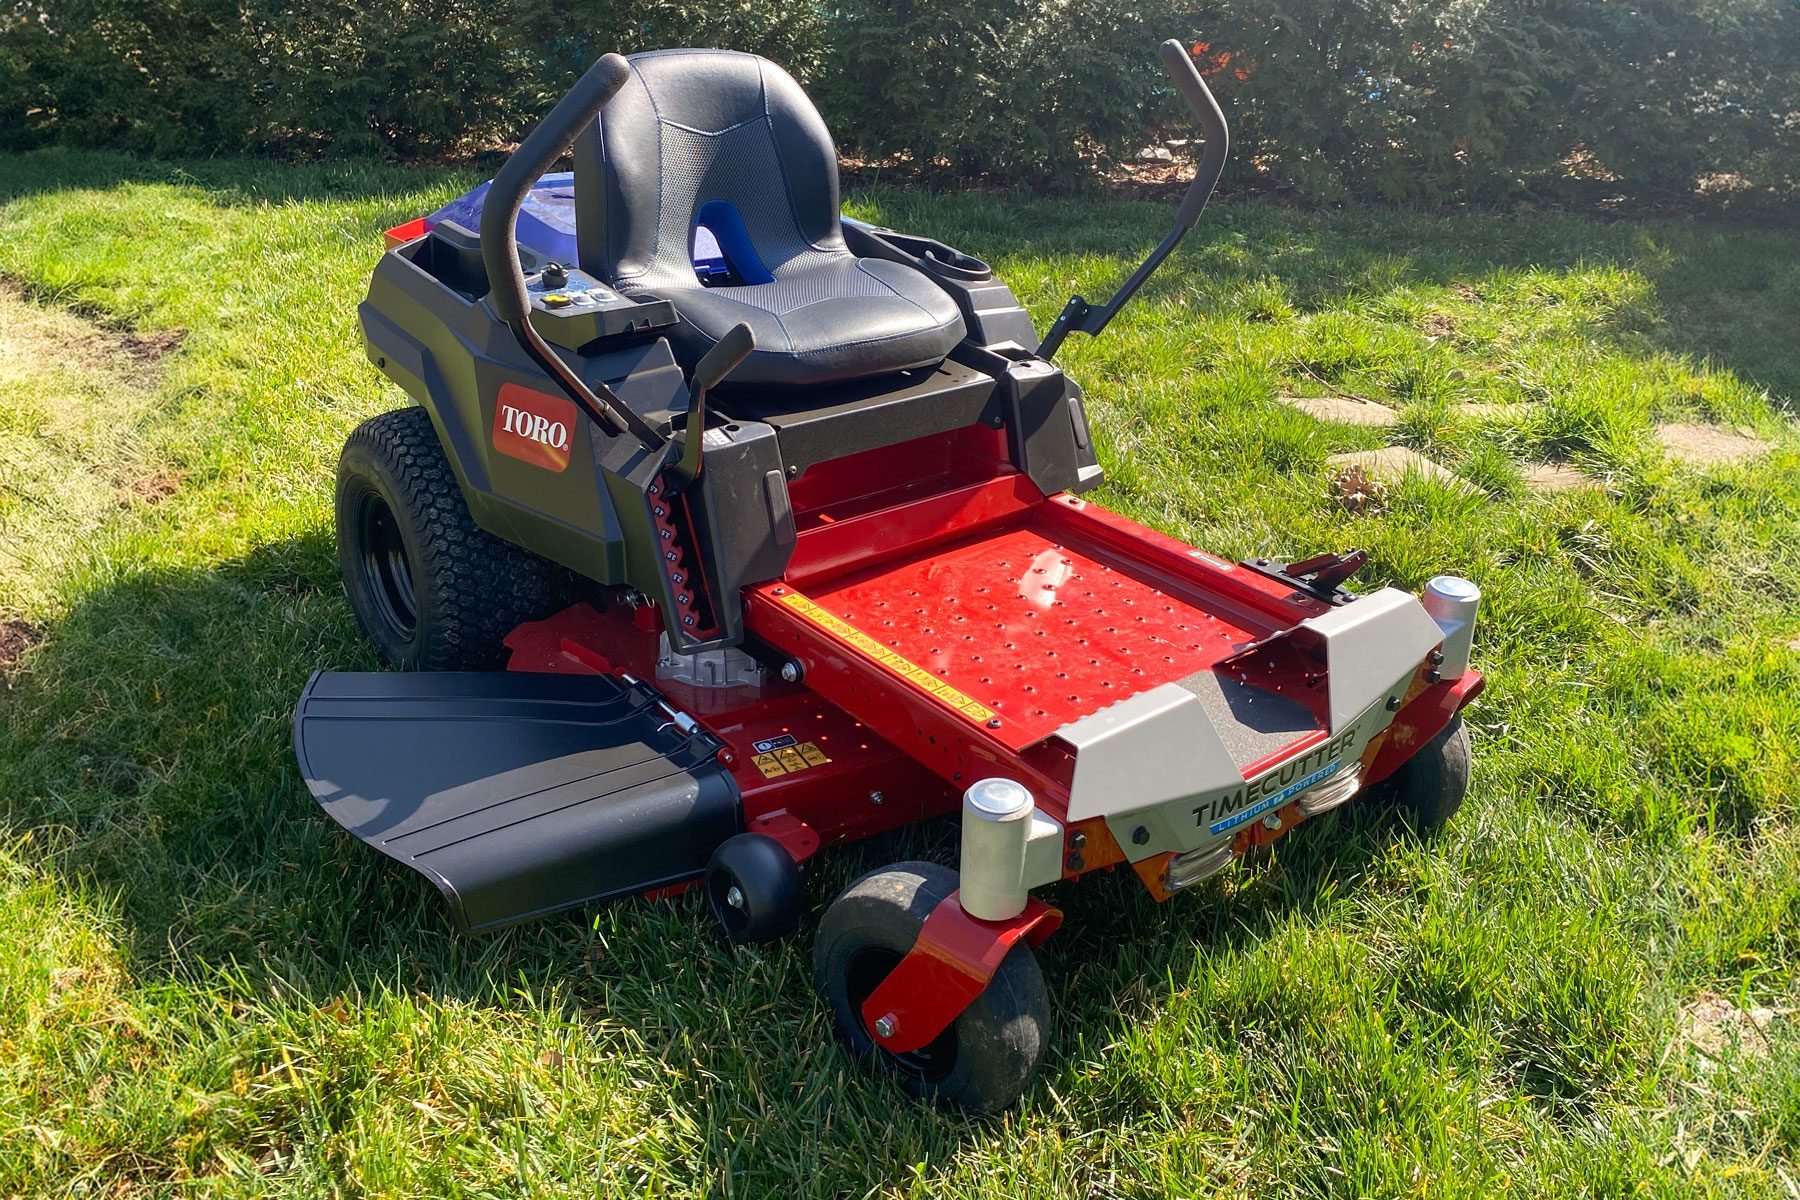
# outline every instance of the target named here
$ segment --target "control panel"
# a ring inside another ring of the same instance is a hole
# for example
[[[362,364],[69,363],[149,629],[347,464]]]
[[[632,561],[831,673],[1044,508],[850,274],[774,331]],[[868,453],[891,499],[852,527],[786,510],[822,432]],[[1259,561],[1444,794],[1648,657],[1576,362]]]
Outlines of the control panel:
[[[553,261],[526,279],[533,326],[547,342],[576,351],[597,339],[649,332],[673,325],[678,319],[671,304],[664,300],[640,301],[624,295],[582,271]]]

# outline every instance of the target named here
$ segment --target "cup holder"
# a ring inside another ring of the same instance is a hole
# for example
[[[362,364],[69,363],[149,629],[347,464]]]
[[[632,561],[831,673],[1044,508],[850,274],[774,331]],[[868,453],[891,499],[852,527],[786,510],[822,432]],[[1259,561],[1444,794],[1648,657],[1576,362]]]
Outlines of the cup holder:
[[[957,250],[934,239],[913,235],[884,232],[880,236],[894,246],[914,256],[923,268],[951,280],[970,282],[984,282],[993,279],[992,269],[986,262]]]
[[[992,278],[992,271],[989,264],[977,258],[945,246],[938,246],[928,250],[921,257],[927,261],[931,267],[955,278],[977,281],[985,281]]]

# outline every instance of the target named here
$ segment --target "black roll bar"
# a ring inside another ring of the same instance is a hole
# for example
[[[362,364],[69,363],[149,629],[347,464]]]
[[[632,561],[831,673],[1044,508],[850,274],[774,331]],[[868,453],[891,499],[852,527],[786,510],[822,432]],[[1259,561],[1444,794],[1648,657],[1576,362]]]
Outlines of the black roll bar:
[[[669,444],[603,383],[590,387],[540,336],[530,322],[530,304],[516,241],[516,222],[533,183],[547,171],[630,78],[631,68],[622,56],[610,52],[598,59],[509,157],[491,183],[482,211],[480,238],[490,289],[486,302],[515,335],[524,349],[547,371],[570,398],[610,435],[631,432],[651,451]]]

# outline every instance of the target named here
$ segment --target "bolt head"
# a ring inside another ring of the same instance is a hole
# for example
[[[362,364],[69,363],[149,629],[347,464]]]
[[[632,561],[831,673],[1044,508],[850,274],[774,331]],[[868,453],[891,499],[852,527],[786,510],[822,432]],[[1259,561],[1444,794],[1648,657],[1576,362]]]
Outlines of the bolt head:
[[[1077,830],[1070,838],[1070,844],[1073,849],[1079,850],[1085,848],[1088,839],[1085,833]]]
[[[780,675],[783,680],[790,683],[798,683],[803,675],[803,671],[798,661],[790,660],[783,663],[780,670]]]
[[[1140,846],[1148,843],[1150,839],[1150,833],[1146,826],[1139,826],[1134,829],[1132,836],[1133,843]]]
[[[745,906],[745,898],[741,889],[733,884],[728,890],[725,897],[728,905],[734,909],[742,910]]]
[[[1084,868],[1085,860],[1081,854],[1078,852],[1069,855],[1066,861],[1066,869],[1071,872],[1079,872]]]
[[[1277,830],[1281,828],[1283,823],[1278,814],[1271,814],[1262,819],[1263,826],[1271,830]]]
[[[884,803],[885,799],[884,793],[879,790],[874,790],[869,793],[869,800],[872,805],[880,806]]]
[[[1398,695],[1389,697],[1386,703],[1386,708],[1388,712],[1397,711],[1400,706],[1400,698]]]
[[[893,1014],[887,1014],[875,1020],[874,1031],[877,1037],[883,1040],[892,1039],[897,1029],[897,1020]]]
[[[1001,727],[1002,723],[1000,718],[995,717],[988,720],[986,724],[989,729],[996,729]]]

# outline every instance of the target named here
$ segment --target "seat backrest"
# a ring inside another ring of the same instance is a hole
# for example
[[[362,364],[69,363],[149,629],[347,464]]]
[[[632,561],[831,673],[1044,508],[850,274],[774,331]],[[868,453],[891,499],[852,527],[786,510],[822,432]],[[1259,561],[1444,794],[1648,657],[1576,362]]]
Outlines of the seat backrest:
[[[692,237],[697,224],[709,229],[744,284],[762,283],[848,255],[840,225],[836,150],[820,115],[795,80],[780,67],[753,54],[706,49],[678,49],[632,55],[633,76],[576,144],[574,158],[578,243],[582,268],[627,292],[653,288],[700,286],[692,265]]]

